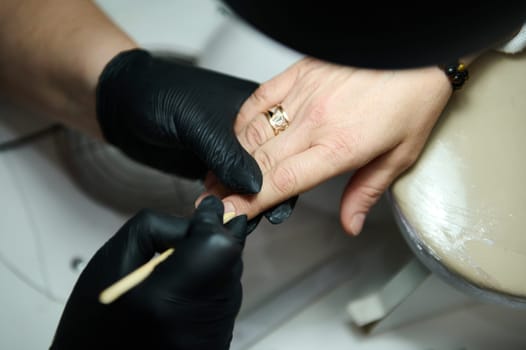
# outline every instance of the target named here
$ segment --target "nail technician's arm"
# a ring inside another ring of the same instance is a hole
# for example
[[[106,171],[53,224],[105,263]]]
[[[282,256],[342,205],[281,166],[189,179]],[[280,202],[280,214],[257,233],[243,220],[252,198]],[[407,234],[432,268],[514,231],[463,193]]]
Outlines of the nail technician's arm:
[[[241,105],[257,87],[256,83],[203,69],[187,66],[165,58],[157,57],[141,49],[92,3],[85,0],[22,0],[3,0],[0,7],[0,89],[20,102],[68,125],[94,135],[99,135],[135,160],[167,172],[190,178],[203,178],[209,169],[229,188],[236,192],[255,193],[260,189],[262,176],[257,164],[238,142],[233,129],[234,120]]]
[[[229,349],[236,316],[240,309],[242,298],[242,253],[246,236],[246,217],[240,216],[223,225],[223,206],[218,198],[210,197],[203,200],[191,219],[184,219],[145,210],[127,222],[92,258],[80,276],[67,302],[51,346],[52,350],[69,349],[128,349],[225,350]],[[175,252],[159,265],[148,278],[109,305],[102,305],[98,299],[100,292],[110,285],[149,260],[157,252],[161,252],[173,247]]]
[[[89,1],[73,0],[50,0],[46,1],[32,0],[3,0],[0,4],[0,79],[0,92],[9,95],[25,105],[93,135],[101,135],[95,116],[95,88],[99,74],[107,62],[120,51],[136,47],[135,43],[106,17],[95,4]]]
[[[356,234],[360,232],[367,213],[397,176],[413,164],[419,155],[433,127],[447,103],[452,92],[451,85],[443,71],[437,67],[384,71],[340,66],[307,57],[264,84],[249,98],[240,111],[235,127],[240,141],[258,162],[264,174],[262,191],[254,196],[225,195],[220,186],[210,186],[208,193],[221,194],[228,211],[246,214],[251,218],[275,203],[302,193],[335,176],[348,172],[355,171],[342,195],[340,215],[343,228],[349,233]],[[282,104],[290,119],[290,126],[275,137],[268,122],[261,112],[271,108],[278,103]]]

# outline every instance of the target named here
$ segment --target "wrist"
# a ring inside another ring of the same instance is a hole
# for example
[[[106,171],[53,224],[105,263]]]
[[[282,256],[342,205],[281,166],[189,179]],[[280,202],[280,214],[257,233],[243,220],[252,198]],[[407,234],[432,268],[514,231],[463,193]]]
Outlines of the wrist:
[[[18,1],[14,0],[4,0],[0,9],[0,50],[2,54],[0,61],[0,88],[13,99],[25,107],[63,123],[69,126],[94,135],[99,134],[95,116],[94,97],[96,81],[105,63],[117,52],[135,46],[134,42],[109,19],[94,3],[87,1],[51,0],[45,2],[37,0]]]
[[[132,113],[127,107],[133,108],[130,104],[137,100],[137,89],[142,90],[144,86],[140,81],[139,75],[150,62],[151,56],[146,50],[132,49],[120,51],[112,57],[104,65],[96,80],[94,89],[95,94],[94,98],[95,104],[95,118],[103,139],[107,142],[112,144],[120,149],[127,141],[128,135],[123,135],[122,132],[125,121],[120,118],[125,117],[130,117]]]
[[[133,42],[125,37],[121,38],[116,38],[111,42],[106,42],[100,46],[95,43],[92,46],[86,45],[86,55],[83,56],[78,72],[73,75],[74,79],[65,82],[65,89],[70,88],[70,91],[74,91],[74,99],[79,110],[77,115],[84,115],[89,116],[84,119],[85,124],[82,129],[86,130],[93,136],[102,139],[102,134],[96,114],[96,92],[98,81],[107,64],[116,56],[123,51],[138,47]],[[78,54],[79,58],[83,55],[79,52]]]
[[[456,60],[453,60],[444,64],[438,66],[443,72],[446,77],[449,81],[452,90],[457,90],[461,89],[469,78],[469,72],[468,68],[475,59],[480,56],[481,52],[477,52],[479,53],[470,54]]]

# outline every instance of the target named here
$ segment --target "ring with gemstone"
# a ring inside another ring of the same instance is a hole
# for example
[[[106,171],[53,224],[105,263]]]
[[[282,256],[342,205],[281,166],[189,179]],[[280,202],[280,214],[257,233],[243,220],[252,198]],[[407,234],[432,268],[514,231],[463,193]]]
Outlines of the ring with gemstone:
[[[289,124],[289,119],[287,115],[282,106],[278,104],[264,113],[269,123],[273,129],[275,135],[277,135],[281,132],[288,128]]]

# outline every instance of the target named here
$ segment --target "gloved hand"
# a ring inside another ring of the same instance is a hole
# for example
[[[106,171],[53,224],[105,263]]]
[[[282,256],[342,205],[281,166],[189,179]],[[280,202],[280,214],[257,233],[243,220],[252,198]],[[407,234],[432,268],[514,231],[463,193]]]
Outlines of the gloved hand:
[[[152,349],[225,350],[229,348],[235,319],[241,306],[242,288],[240,281],[242,274],[242,253],[246,236],[246,216],[238,216],[223,226],[223,205],[218,198],[210,196],[202,201],[191,219],[183,219],[148,211],[141,212],[126,223],[92,258],[80,276],[68,300],[56,332],[51,349]],[[101,291],[146,262],[157,252],[161,252],[170,247],[175,247],[174,253],[157,266],[150,276],[140,284],[109,305],[99,304],[98,297]]]
[[[107,140],[133,159],[166,172],[193,179],[203,179],[208,170],[212,171],[222,183],[235,192],[244,193],[256,193],[261,189],[262,175],[256,162],[241,146],[233,132],[233,124],[241,105],[257,87],[257,83],[196,67],[179,63],[172,59],[157,57],[142,49],[132,49],[119,54],[107,64],[99,79],[96,96],[97,117],[104,136]]]
[[[243,149],[233,131],[233,124],[241,105],[259,84],[201,68],[185,65],[170,59],[157,57],[142,49],[133,49],[119,54],[108,63],[100,76],[97,88],[97,116],[105,138],[131,158],[166,172],[193,179],[203,179],[209,169],[230,190],[241,193],[257,193],[262,184],[262,174],[255,160]],[[288,200],[263,213],[271,223],[281,223],[290,216],[294,207]],[[251,221],[251,231],[259,224],[259,219]]]

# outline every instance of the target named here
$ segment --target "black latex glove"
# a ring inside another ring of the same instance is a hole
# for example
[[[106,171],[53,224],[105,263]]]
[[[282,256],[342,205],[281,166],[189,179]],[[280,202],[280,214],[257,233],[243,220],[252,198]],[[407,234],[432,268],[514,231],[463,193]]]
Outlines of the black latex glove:
[[[294,209],[299,196],[297,195],[286,200],[265,212],[264,212],[253,218],[247,223],[247,228],[248,234],[255,230],[261,220],[262,217],[265,216],[269,222],[275,225],[280,224],[290,217]]]
[[[247,232],[245,216],[238,216],[223,226],[223,203],[215,197],[209,196],[202,201],[191,219],[182,219],[149,211],[143,211],[127,222],[92,258],[80,276],[70,296],[57,329],[51,349],[131,349],[224,350],[229,348],[235,319],[241,306],[242,288],[240,281],[242,274],[242,252]],[[98,297],[101,291],[147,261],[157,252],[161,252],[170,247],[175,247],[174,253],[156,267],[150,276],[140,284],[109,305],[99,304]]]
[[[241,105],[257,87],[256,83],[200,68],[182,64],[173,59],[154,57],[145,50],[133,49],[119,54],[108,63],[101,75],[97,89],[97,113],[100,126],[106,139],[136,161],[176,175],[194,179],[202,179],[208,170],[212,171],[221,182],[236,193],[256,193],[261,189],[262,175],[256,162],[240,145],[233,131],[233,124]],[[275,224],[285,221],[291,214],[294,206],[289,199],[264,213],[268,220]],[[255,229],[262,216],[251,221],[250,231]]]
[[[142,49],[133,49],[119,54],[107,64],[99,79],[96,96],[98,120],[104,136],[107,140],[133,159],[166,172],[193,179],[202,179],[210,169],[224,185],[237,193],[256,193],[261,189],[262,174],[255,160],[242,148],[233,131],[234,121],[242,104],[259,85],[256,83],[209,70],[180,63],[173,59],[157,57]]]

